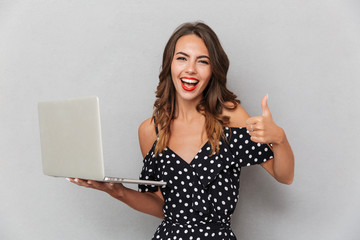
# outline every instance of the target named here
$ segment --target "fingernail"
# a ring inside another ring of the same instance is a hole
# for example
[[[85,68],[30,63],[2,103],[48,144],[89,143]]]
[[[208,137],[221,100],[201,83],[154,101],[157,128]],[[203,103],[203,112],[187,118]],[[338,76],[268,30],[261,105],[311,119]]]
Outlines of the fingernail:
[[[266,97],[267,95],[267,99],[269,99],[269,96],[267,92]]]
[[[68,178],[65,179],[70,182],[70,179]]]
[[[80,180],[76,178],[74,181],[78,183],[79,181]]]
[[[87,184],[91,185],[92,184],[91,181],[87,181]]]

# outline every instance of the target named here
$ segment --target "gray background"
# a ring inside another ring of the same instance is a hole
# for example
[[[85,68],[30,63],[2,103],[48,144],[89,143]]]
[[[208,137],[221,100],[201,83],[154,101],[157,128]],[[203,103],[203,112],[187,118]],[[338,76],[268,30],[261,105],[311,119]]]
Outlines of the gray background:
[[[163,48],[172,31],[180,24],[186,21],[203,20],[216,31],[230,59],[229,86],[238,96],[246,110],[253,116],[261,114],[260,102],[263,95],[269,93],[269,106],[276,122],[285,129],[296,156],[296,176],[293,184],[289,186],[279,184],[260,167],[244,168],[241,178],[241,195],[232,223],[234,231],[241,240],[284,239],[360,239],[358,224],[360,220],[359,163],[359,85],[356,81],[360,76],[360,1],[340,0],[295,1],[289,0],[257,1],[159,1],[135,0],[131,1],[107,0],[50,1],[0,1],[0,174],[1,178],[0,205],[0,239],[150,239],[160,220],[134,211],[122,203],[101,192],[78,187],[63,180],[42,175],[37,112],[37,101],[92,95],[100,96],[106,169],[111,176],[123,171],[130,177],[137,177],[141,169],[142,159],[137,140],[137,130],[140,123],[151,115]]]

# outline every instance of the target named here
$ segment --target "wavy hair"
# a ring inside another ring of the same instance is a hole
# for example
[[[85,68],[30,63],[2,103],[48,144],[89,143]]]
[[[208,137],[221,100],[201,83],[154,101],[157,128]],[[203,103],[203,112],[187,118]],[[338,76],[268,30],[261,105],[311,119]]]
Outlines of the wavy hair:
[[[227,73],[229,66],[229,61],[227,56],[221,45],[217,36],[211,28],[202,22],[196,22],[192,23],[185,23],[179,26],[170,37],[166,45],[163,53],[162,66],[159,76],[159,81],[156,92],[156,99],[154,105],[154,110],[152,118],[159,130],[158,135],[158,140],[155,147],[155,154],[157,155],[165,149],[168,143],[171,134],[170,129],[171,122],[175,117],[176,109],[176,92],[171,75],[171,63],[173,59],[176,44],[179,38],[186,35],[195,35],[201,38],[204,42],[208,50],[211,64],[212,74],[209,82],[202,95],[202,99],[197,106],[197,111],[205,116],[205,130],[212,149],[212,154],[219,151],[219,142],[223,135],[223,127],[229,123],[231,117],[222,115],[223,109],[235,109],[240,102],[236,99],[236,95],[227,89],[226,85],[227,79]]]

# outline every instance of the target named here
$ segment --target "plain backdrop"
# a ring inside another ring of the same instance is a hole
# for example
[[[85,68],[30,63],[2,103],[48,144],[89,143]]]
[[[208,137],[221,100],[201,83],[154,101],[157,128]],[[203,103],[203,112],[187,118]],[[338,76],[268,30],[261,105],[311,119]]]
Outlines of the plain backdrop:
[[[79,187],[62,179],[44,176],[42,172],[37,109],[38,101],[97,95],[100,99],[104,151],[107,174],[116,176],[124,171],[127,177],[138,177],[142,166],[142,158],[138,144],[137,133],[139,124],[151,115],[164,46],[174,29],[183,22],[201,20],[214,28],[230,59],[228,86],[240,99],[244,108],[253,116],[261,114],[261,98],[268,92],[270,109],[277,124],[284,128],[295,153],[296,161],[295,181],[291,186],[279,184],[260,167],[242,168],[240,198],[231,226],[240,240],[300,240],[307,239],[350,240],[360,239],[358,224],[360,220],[359,128],[360,26],[360,2],[356,0],[319,0],[315,1],[275,0],[230,0],[226,1],[204,0],[193,1],[141,0],[62,0],[0,1],[0,239],[150,239],[161,220],[135,211],[104,193]],[[136,189],[136,185],[127,185]]]

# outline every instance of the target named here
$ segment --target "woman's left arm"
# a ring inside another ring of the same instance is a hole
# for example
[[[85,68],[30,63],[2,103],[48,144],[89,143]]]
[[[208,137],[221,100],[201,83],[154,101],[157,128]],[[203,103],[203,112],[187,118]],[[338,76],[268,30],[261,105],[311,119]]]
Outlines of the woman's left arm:
[[[268,96],[266,95],[262,100],[261,104],[263,113],[262,112],[262,116],[252,117],[246,120],[246,127],[248,130],[252,141],[260,143],[272,143],[272,149],[274,154],[274,158],[263,163],[261,165],[278,181],[285,184],[290,184],[293,182],[294,174],[294,156],[290,145],[288,141],[285,133],[283,129],[275,124],[268,106],[267,103]]]

